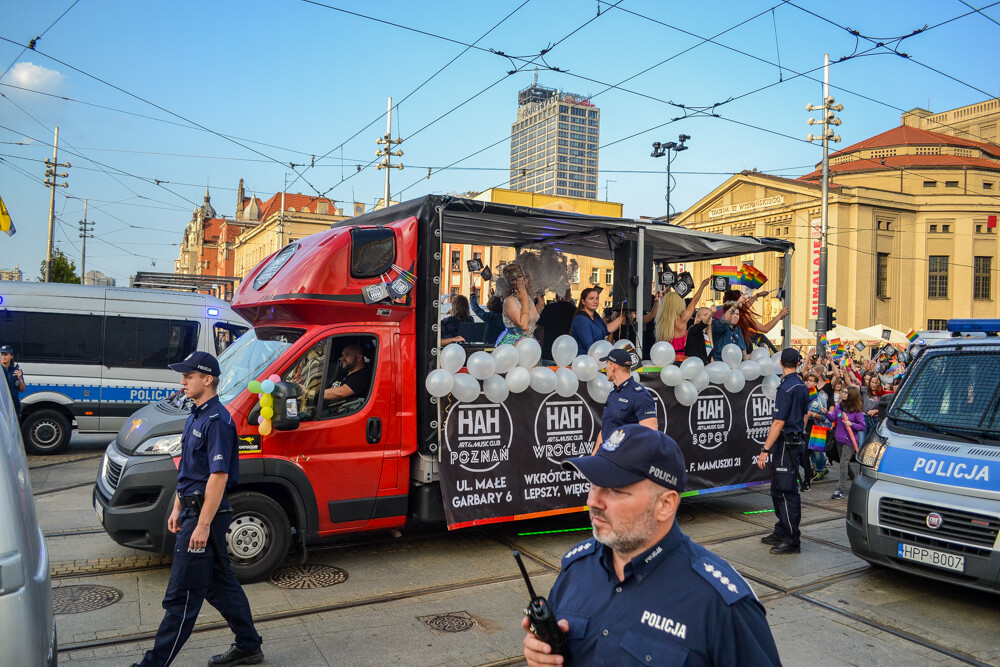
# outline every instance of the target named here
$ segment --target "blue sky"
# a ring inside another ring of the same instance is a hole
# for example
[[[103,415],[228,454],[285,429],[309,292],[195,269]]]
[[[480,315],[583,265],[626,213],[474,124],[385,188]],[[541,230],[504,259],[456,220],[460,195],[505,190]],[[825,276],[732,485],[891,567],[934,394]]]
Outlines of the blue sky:
[[[392,171],[393,199],[506,185],[509,129],[516,116],[516,91],[530,85],[537,63],[541,84],[591,96],[602,112],[599,195],[625,204],[625,216],[664,214],[665,161],[649,157],[651,143],[690,134],[689,150],[675,158],[672,205],[681,211],[739,170],[755,168],[788,177],[806,174],[820,158],[820,148],[806,143],[806,102],[821,102],[821,84],[795,73],[822,79],[823,53],[831,53],[833,94],[844,105],[841,147],[899,125],[900,111],[920,106],[937,112],[1000,95],[1000,67],[995,45],[1000,37],[1000,3],[978,0],[853,2],[702,2],[559,0],[472,2],[326,2],[327,7],[299,0],[147,3],[85,0],[6,1],[0,31],[0,72],[12,65],[0,83],[0,193],[19,231],[12,239],[0,234],[0,268],[18,264],[34,279],[45,253],[49,192],[41,183],[55,125],[60,127],[60,162],[70,161],[69,187],[56,192],[56,241],[79,266],[78,223],[86,197],[97,238],[88,242],[88,264],[125,283],[138,270],[172,271],[182,231],[209,184],[217,213],[234,216],[238,181],[265,199],[293,180],[287,191],[371,204],[383,193],[384,172],[374,170],[375,138],[384,133],[386,97],[402,102],[394,114],[394,134],[403,138],[405,171]],[[18,47],[45,30],[71,7],[37,42],[35,52]],[[696,112],[732,98],[714,109],[721,119]],[[386,25],[332,7],[398,24]]]

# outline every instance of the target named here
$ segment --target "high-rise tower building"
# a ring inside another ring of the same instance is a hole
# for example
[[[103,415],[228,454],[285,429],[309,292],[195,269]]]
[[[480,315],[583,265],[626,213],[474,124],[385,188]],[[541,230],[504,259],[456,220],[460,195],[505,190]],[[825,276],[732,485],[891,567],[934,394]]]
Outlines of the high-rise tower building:
[[[597,199],[598,154],[600,119],[600,111],[585,97],[538,85],[537,76],[533,85],[519,92],[517,120],[512,126],[510,160],[510,189],[530,191],[535,193]]]

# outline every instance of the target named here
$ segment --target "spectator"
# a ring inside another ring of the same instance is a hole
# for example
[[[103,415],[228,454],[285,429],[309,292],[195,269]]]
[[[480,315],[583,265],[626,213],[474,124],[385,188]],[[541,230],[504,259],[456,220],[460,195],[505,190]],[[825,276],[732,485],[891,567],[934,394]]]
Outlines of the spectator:
[[[683,353],[685,348],[689,321],[692,317],[696,306],[711,278],[705,278],[688,304],[674,291],[668,292],[663,298],[656,315],[656,337],[658,341],[667,341],[671,342],[676,352]]]
[[[14,362],[14,355],[12,346],[8,345],[0,346],[0,366],[2,366],[5,381],[9,389],[16,415],[19,421],[21,417],[21,410],[20,393],[26,392],[26,386],[22,372],[18,364]]]
[[[724,314],[723,318],[712,322],[712,333],[713,341],[712,360],[722,361],[722,350],[729,344],[733,344],[742,350],[744,359],[747,359],[746,345],[739,323],[741,317],[740,304],[737,300]]]
[[[684,352],[686,357],[697,357],[707,364],[710,360],[713,348],[713,344],[711,328],[713,309],[708,307],[698,308],[695,318],[695,324],[688,330]]]
[[[596,314],[600,304],[600,290],[596,288],[587,288],[582,291],[580,300],[577,306],[576,313],[571,324],[571,333],[578,343],[578,354],[587,354],[594,342],[607,339],[611,332],[617,331],[624,319],[620,314],[609,323]]]
[[[827,393],[819,390],[820,377],[814,372],[809,372],[805,377],[806,386],[811,391],[816,389],[816,395],[811,397],[806,416],[806,434],[810,433],[813,424],[828,428],[832,426],[826,415],[829,406]],[[808,451],[809,461],[804,462],[803,467],[806,472],[803,480],[813,479],[803,483],[803,490],[808,490],[811,486],[811,481],[821,479],[828,474],[827,460],[825,452],[815,451]],[[809,471],[815,467],[815,473],[810,475]]]
[[[441,344],[444,345],[455,342],[466,342],[464,338],[459,333],[459,323],[474,321],[470,314],[469,301],[464,295],[459,294],[452,297],[450,315],[441,321]]]
[[[666,292],[666,288],[651,295],[651,307],[642,318],[643,328],[643,346],[642,355],[643,359],[649,359],[652,346],[656,341],[655,326],[655,321],[659,308],[660,303]]]
[[[832,381],[833,395],[833,402],[829,405],[839,405],[846,395],[845,382],[839,377],[835,377]]]
[[[843,398],[842,403],[826,414],[829,420],[835,424],[835,439],[840,449],[840,471],[838,487],[831,497],[836,500],[843,499],[848,476],[853,480],[856,476],[850,465],[852,457],[856,454],[858,445],[857,434],[864,431],[865,425],[862,400],[859,390],[855,387],[850,387]]]
[[[496,341],[504,329],[503,316],[503,301],[501,297],[491,293],[485,309],[477,303],[477,292],[474,288],[471,294],[471,309],[485,324],[485,328],[483,341],[491,344]]]
[[[506,327],[496,341],[497,346],[507,343],[513,344],[522,338],[532,336],[539,317],[536,305],[529,296],[530,279],[517,262],[508,262],[501,270],[502,278],[508,292],[503,305],[503,321]]]
[[[569,333],[576,313],[576,308],[572,299],[571,290],[567,289],[562,298],[545,306],[539,315],[538,326],[541,330],[541,360],[552,361],[552,344],[558,337]]]
[[[878,421],[879,400],[883,392],[881,381],[875,373],[866,378],[865,386],[861,388],[862,405],[862,409],[865,414],[865,420],[866,428],[865,433],[862,437],[861,442],[864,442],[867,438],[867,434],[873,431]]]

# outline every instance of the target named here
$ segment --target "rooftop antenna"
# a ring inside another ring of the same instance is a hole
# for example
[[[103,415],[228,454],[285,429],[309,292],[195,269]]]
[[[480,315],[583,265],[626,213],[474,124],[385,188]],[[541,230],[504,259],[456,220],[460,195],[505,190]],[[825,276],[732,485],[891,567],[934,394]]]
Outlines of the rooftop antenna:
[[[538,85],[538,70],[537,65],[534,71],[534,81],[533,85],[536,86]]]

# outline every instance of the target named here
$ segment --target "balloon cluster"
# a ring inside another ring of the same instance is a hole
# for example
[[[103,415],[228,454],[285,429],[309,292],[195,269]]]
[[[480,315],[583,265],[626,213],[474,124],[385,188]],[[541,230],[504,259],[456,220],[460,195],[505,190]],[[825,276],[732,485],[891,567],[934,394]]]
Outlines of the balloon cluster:
[[[445,347],[440,354],[440,367],[427,376],[425,384],[428,393],[439,398],[451,394],[461,402],[475,401],[482,391],[491,402],[503,402],[512,393],[521,393],[530,388],[538,393],[548,394],[554,392],[563,397],[571,397],[579,391],[581,383],[586,383],[588,392],[595,401],[604,402],[611,390],[611,383],[600,372],[600,360],[612,347],[611,342],[601,341],[594,344],[587,355],[577,355],[578,347],[576,340],[571,335],[562,335],[553,342],[552,353],[557,369],[537,365],[541,357],[541,347],[534,338],[523,338],[515,344],[500,345],[491,352],[477,351],[468,356],[461,345],[453,343]],[[464,365],[468,373],[458,373]]]
[[[699,393],[711,384],[720,385],[733,394],[744,390],[745,384],[763,377],[762,390],[766,398],[774,399],[779,381],[780,365],[780,352],[769,358],[766,348],[756,348],[751,354],[749,359],[744,361],[742,349],[733,344],[727,344],[721,351],[722,361],[713,361],[707,365],[698,357],[689,357],[678,366],[674,366],[675,352],[669,343],[660,340],[651,350],[651,360],[654,365],[663,366],[660,376],[663,383],[674,388],[676,401],[685,406],[693,405]]]
[[[280,375],[274,374],[263,381],[252,380],[248,384],[248,389],[251,393],[260,394],[259,404],[260,408],[260,412],[257,420],[260,435],[265,436],[271,433],[272,429],[271,419],[274,413],[273,408],[274,400],[271,394],[275,388],[275,384],[281,381]]]

